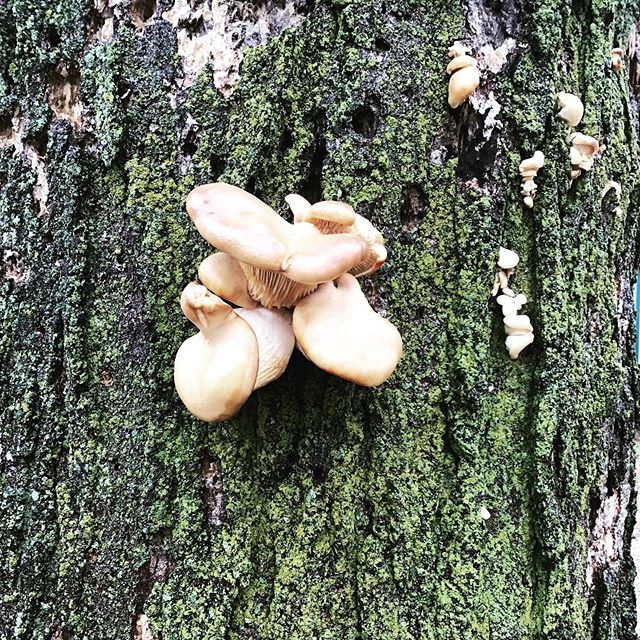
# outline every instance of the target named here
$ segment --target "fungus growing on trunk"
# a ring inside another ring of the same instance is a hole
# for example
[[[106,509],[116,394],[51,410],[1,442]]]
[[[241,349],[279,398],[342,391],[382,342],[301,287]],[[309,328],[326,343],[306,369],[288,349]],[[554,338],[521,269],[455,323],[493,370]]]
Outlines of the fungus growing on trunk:
[[[543,167],[544,163],[544,154],[540,151],[535,151],[532,157],[523,160],[519,166],[519,172],[522,178],[522,183],[521,194],[524,198],[524,203],[528,208],[532,208],[534,203],[534,199],[537,193],[537,186],[534,179],[537,175],[539,169]]]
[[[318,366],[358,384],[370,386],[381,384],[393,372],[402,352],[402,341],[396,328],[370,308],[355,278],[373,272],[387,259],[382,236],[372,224],[343,202],[325,201],[313,204],[295,193],[286,198],[294,213],[294,225],[289,224],[256,197],[232,185],[221,183],[200,186],[187,197],[187,209],[202,236],[221,251],[203,260],[197,273],[204,286],[193,283],[186,288],[180,301],[185,314],[201,331],[184,342],[175,358],[175,387],[188,409],[202,420],[215,421],[231,417],[245,402],[253,389],[266,385],[284,372],[296,342],[290,311],[271,307],[296,307],[293,323],[298,327],[298,347]],[[233,310],[222,298],[240,307]]]
[[[368,303],[355,277],[345,273],[333,282],[324,283],[313,293],[307,296],[296,305],[293,314],[293,329],[299,347],[305,356],[325,371],[363,386],[377,386],[386,380],[394,370],[402,354],[402,340],[398,331],[390,322],[375,312]]]
[[[559,111],[556,117],[564,121],[571,127],[576,127],[580,122],[584,113],[584,105],[578,96],[567,92],[559,92],[557,95],[557,99]]]
[[[457,42],[449,49],[449,56],[453,58],[449,63],[446,70],[451,77],[449,82],[448,95],[448,102],[451,107],[455,109],[472,94],[479,84],[480,77],[476,59],[466,54],[471,50]]]

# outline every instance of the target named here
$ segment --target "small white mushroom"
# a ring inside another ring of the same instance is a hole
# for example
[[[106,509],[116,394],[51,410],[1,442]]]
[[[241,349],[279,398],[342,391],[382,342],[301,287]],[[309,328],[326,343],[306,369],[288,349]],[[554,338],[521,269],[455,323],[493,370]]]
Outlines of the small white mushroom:
[[[500,268],[506,271],[513,269],[518,265],[520,259],[517,253],[504,247],[500,247],[499,254],[499,258],[497,263]]]
[[[503,314],[505,317],[515,315],[527,301],[525,294],[519,294],[513,297],[504,294],[497,297],[496,301],[502,308]]]
[[[466,54],[469,50],[457,41],[449,50],[449,56],[453,58],[447,67],[447,72],[451,77],[449,82],[448,99],[449,105],[455,109],[472,94],[479,85],[480,77],[476,59]]]
[[[524,198],[524,203],[528,208],[532,208],[534,203],[534,199],[537,192],[537,186],[534,179],[537,176],[538,170],[544,166],[544,154],[540,151],[535,151],[532,157],[523,160],[519,166],[519,172],[522,178],[521,194]]]
[[[527,334],[511,335],[507,336],[505,343],[509,353],[510,358],[514,360],[517,359],[522,350],[532,343],[534,340],[534,335],[532,332]]]
[[[560,110],[557,114],[558,118],[564,121],[571,127],[576,127],[580,122],[584,113],[584,105],[578,96],[567,92],[559,92],[557,95],[558,106]]]
[[[533,328],[528,315],[510,315],[503,318],[503,320],[505,327],[505,331],[507,335],[521,335],[533,332]]]
[[[579,132],[569,135],[569,141],[571,144],[570,153],[571,169],[570,174],[572,181],[580,176],[582,171],[589,171],[593,166],[596,154],[601,150],[600,145],[597,139]]]

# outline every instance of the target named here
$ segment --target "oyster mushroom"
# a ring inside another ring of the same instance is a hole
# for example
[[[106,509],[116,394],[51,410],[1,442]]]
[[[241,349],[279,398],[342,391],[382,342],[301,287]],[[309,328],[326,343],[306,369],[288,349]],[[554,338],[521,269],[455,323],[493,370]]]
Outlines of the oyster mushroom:
[[[505,342],[510,358],[513,360],[517,359],[522,350],[534,342],[534,332],[529,332],[531,333],[512,335],[508,335]]]
[[[362,386],[375,386],[384,382],[393,372],[402,354],[402,340],[398,331],[392,324],[374,311],[369,305],[355,277],[350,274],[344,274],[332,282],[321,284],[315,292],[307,296],[298,303],[293,312],[293,330],[299,347],[307,358],[326,371]]]
[[[251,328],[255,334],[258,345],[258,369],[254,389],[262,387],[281,376],[286,368],[295,345],[295,339],[292,327],[292,317],[289,311],[278,309],[267,309],[263,307],[252,309],[235,308],[235,313],[241,317]]]
[[[446,70],[451,77],[449,82],[448,95],[448,102],[451,107],[455,109],[472,94],[479,84],[480,77],[476,59],[466,53],[470,50],[457,42],[449,49],[449,56],[453,58],[449,63]]]
[[[564,121],[571,127],[576,127],[580,122],[584,113],[584,105],[578,96],[567,92],[559,92],[557,95],[558,108],[560,109],[557,115],[558,118]]]
[[[619,72],[622,67],[623,62],[624,50],[621,48],[617,47],[612,49],[611,54],[610,60],[611,66],[614,71]]]
[[[325,234],[347,233],[364,241],[368,248],[365,258],[348,272],[357,277],[368,275],[376,270],[385,262],[387,255],[382,235],[369,220],[354,212],[353,208],[348,204],[336,201],[321,201],[312,205],[298,194],[290,194],[285,199],[292,209],[295,223],[310,222]]]
[[[183,342],[175,357],[174,378],[176,390],[189,411],[197,417],[207,422],[224,420],[234,415],[248,399],[255,386],[258,369],[258,344],[254,332],[246,321],[236,314],[231,307],[203,286],[195,283],[189,283],[181,295],[181,306],[185,316],[201,330]]]
[[[540,151],[535,151],[534,155],[530,158],[524,159],[519,166],[519,172],[522,178],[522,183],[521,194],[524,198],[524,205],[532,209],[537,191],[537,186],[534,179],[537,176],[538,170],[544,166],[544,154]]]
[[[291,225],[259,199],[239,188],[222,182],[197,187],[187,197],[187,209],[198,230],[213,246],[237,259],[247,279],[250,296],[266,307],[289,307],[316,288],[318,284],[332,280],[363,262],[370,251],[363,240],[349,233],[324,234],[311,223],[301,222]]]
[[[598,140],[590,136],[577,132],[568,137],[571,144],[570,153],[571,170],[570,177],[573,180],[580,176],[583,171],[589,171],[593,166],[596,154],[600,151],[600,146]]]
[[[238,261],[223,251],[210,256],[203,260],[198,269],[198,277],[207,289],[229,302],[247,309],[253,309],[259,305],[249,294],[247,280]]]

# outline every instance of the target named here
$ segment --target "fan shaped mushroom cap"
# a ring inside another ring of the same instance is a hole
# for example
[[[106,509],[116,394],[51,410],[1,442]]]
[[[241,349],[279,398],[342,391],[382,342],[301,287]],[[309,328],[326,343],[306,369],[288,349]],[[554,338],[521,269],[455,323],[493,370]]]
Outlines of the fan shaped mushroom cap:
[[[307,199],[297,194],[290,194],[285,197],[285,200],[289,206],[294,216],[294,222],[298,222],[304,219],[312,205]]]
[[[242,262],[246,262],[260,268],[278,271],[288,255],[288,234],[290,225],[276,214],[270,207],[254,196],[239,188],[225,183],[216,183],[199,186],[187,196],[187,210],[201,235],[212,245]]]
[[[463,68],[477,66],[477,62],[475,58],[465,54],[459,56],[455,56],[448,64],[446,70],[449,75]]]
[[[560,110],[557,115],[558,118],[564,121],[571,127],[576,127],[580,122],[584,113],[584,105],[578,96],[567,92],[559,92],[557,95],[557,99]]]
[[[385,381],[394,370],[402,354],[402,340],[398,331],[390,322],[383,318],[370,307],[355,277],[345,273],[334,281],[320,285],[317,290],[300,301],[293,311],[293,329],[299,346],[305,355],[318,366],[328,372],[363,386],[376,386]]]
[[[518,264],[520,259],[517,253],[504,247],[500,247],[499,254],[499,258],[497,263],[500,268],[507,271],[515,268]]]
[[[496,301],[502,308],[503,314],[505,317],[509,316],[516,315],[523,305],[527,303],[527,297],[523,294],[519,294],[513,297],[504,294],[497,297]]]
[[[235,308],[235,313],[248,323],[255,335],[258,344],[259,364],[254,389],[259,388],[278,378],[284,373],[295,345],[295,338],[291,324],[292,318],[291,313],[283,310],[269,309],[260,307],[253,309]]]
[[[517,359],[522,350],[532,343],[534,340],[534,335],[531,331],[530,333],[514,335],[508,335],[505,342],[507,348],[511,359]]]
[[[503,321],[505,326],[505,331],[507,335],[522,335],[533,332],[533,328],[528,315],[511,315],[504,317]]]
[[[523,178],[530,179],[536,176],[538,170],[544,166],[544,153],[538,150],[534,152],[534,155],[530,158],[524,159],[519,166],[519,172]]]
[[[448,102],[451,107],[455,109],[468,97],[473,93],[478,86],[480,81],[479,71],[477,66],[470,65],[460,69],[452,75],[449,82],[448,97]],[[452,62],[455,62],[455,58]]]
[[[211,291],[225,300],[239,306],[249,309],[255,308],[258,304],[249,294],[247,280],[237,260],[222,251],[211,255],[202,261],[198,269],[198,276],[201,282]]]
[[[258,370],[258,344],[253,330],[232,308],[201,285],[191,282],[185,289],[181,297],[181,306],[186,316],[200,329],[199,333],[183,342],[175,358],[174,379],[176,390],[189,411],[204,421],[221,421],[233,416],[247,400],[253,390]]]
[[[281,218],[269,207],[257,198],[234,186],[222,183],[199,186],[187,198],[187,209],[201,234],[214,246],[238,260],[249,284],[249,295],[267,307],[282,307],[291,306],[322,282],[327,282],[362,263],[369,251],[365,241],[350,233],[340,233],[325,235],[311,223],[301,222],[291,225]],[[303,201],[294,199],[295,205],[305,206]]]

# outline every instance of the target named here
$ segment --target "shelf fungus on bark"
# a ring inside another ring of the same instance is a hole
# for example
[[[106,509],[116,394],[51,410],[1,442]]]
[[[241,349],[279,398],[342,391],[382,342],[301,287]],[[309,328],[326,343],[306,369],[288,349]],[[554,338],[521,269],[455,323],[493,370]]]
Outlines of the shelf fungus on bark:
[[[498,289],[502,289],[502,294],[497,296],[496,301],[502,310],[506,335],[505,343],[511,359],[517,359],[521,351],[527,346],[533,342],[534,338],[533,328],[528,315],[518,315],[518,311],[527,303],[527,298],[522,294],[516,294],[507,286],[502,285],[514,271],[519,262],[519,257],[515,252],[501,247],[498,262],[499,271],[497,275],[504,274],[504,280],[497,277],[493,295],[498,294]]]
[[[564,92],[559,92],[557,95],[557,100],[559,111],[556,116],[565,122],[571,127],[576,127],[580,122],[584,113],[584,106],[580,98],[572,93]]]
[[[198,273],[202,285],[190,283],[180,299],[183,312],[201,331],[180,346],[175,363],[175,386],[183,402],[194,415],[206,421],[224,420],[235,414],[253,391],[283,374],[298,337],[298,346],[315,364],[339,376],[362,385],[379,385],[391,375],[401,355],[402,341],[395,327],[371,310],[355,278],[373,272],[384,263],[386,256],[382,235],[374,226],[345,203],[328,201],[312,204],[299,195],[291,194],[286,199],[294,213],[294,223],[290,224],[259,199],[232,185],[217,183],[195,188],[187,198],[187,209],[199,232],[220,251],[201,262]],[[291,306],[304,305],[298,316],[299,336],[293,333]],[[341,301],[341,307],[329,316],[318,301]],[[364,344],[367,335],[370,342],[368,352]],[[239,307],[234,310],[225,300]],[[341,346],[337,349],[330,346],[333,342]]]
[[[537,193],[537,186],[534,179],[537,176],[538,170],[544,166],[544,154],[540,151],[535,151],[532,157],[523,160],[519,166],[519,172],[522,178],[522,182],[521,195],[523,196],[524,204],[529,208],[533,207],[535,197]]]
[[[446,70],[451,77],[449,81],[448,96],[448,102],[451,107],[455,109],[465,100],[470,96],[479,85],[480,77],[476,59],[468,55],[469,49],[457,41],[449,49],[449,55],[452,59],[449,63]]]
[[[577,132],[569,135],[570,149],[570,159],[571,165],[570,176],[571,180],[575,180],[581,175],[583,171],[588,171],[592,168],[596,155],[600,149],[600,145],[597,139],[582,133]]]

